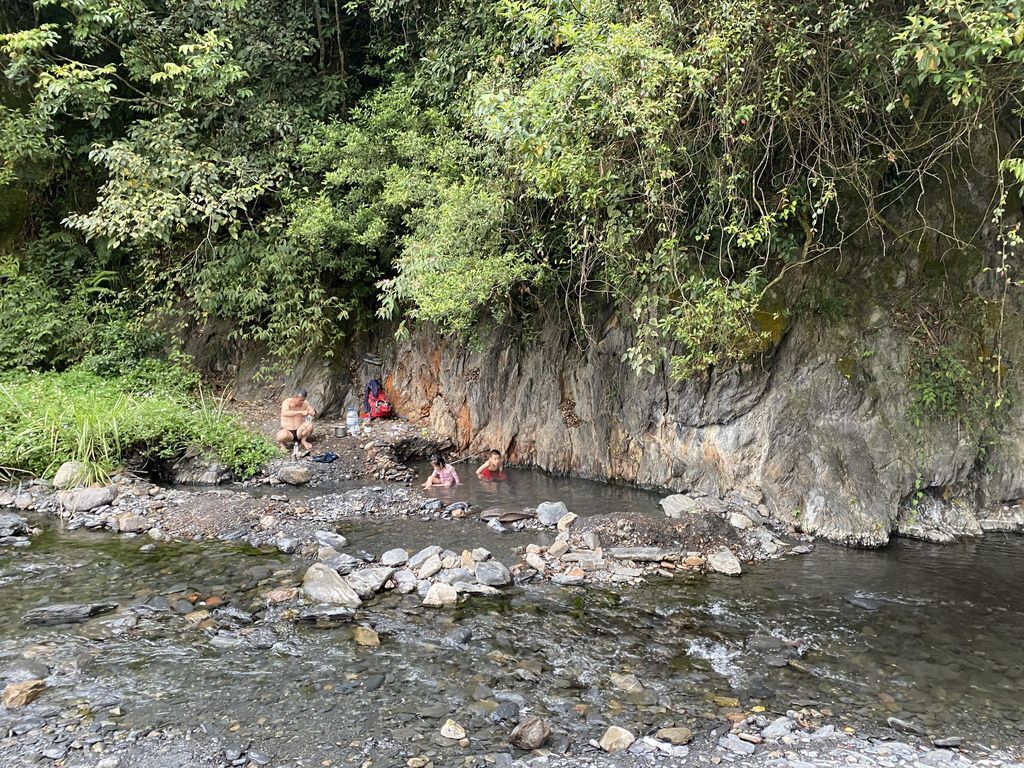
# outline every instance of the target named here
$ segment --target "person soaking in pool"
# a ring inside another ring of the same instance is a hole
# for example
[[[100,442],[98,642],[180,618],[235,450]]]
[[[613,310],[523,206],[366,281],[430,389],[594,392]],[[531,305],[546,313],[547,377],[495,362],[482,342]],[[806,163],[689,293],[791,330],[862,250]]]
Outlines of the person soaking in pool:
[[[285,399],[282,403],[280,414],[280,428],[275,438],[278,444],[282,449],[287,450],[295,443],[301,443],[302,448],[307,451],[313,448],[309,440],[313,432],[312,420],[317,412],[306,402],[307,391],[301,388],[294,390],[293,396]]]
[[[491,450],[488,455],[485,461],[476,471],[477,477],[483,480],[503,480],[507,479],[503,466],[503,460],[500,452],[496,450]]]
[[[424,483],[422,487],[427,488],[434,486],[446,487],[460,485],[459,477],[456,471],[452,465],[447,463],[441,454],[434,454],[431,458],[431,463],[434,470]]]

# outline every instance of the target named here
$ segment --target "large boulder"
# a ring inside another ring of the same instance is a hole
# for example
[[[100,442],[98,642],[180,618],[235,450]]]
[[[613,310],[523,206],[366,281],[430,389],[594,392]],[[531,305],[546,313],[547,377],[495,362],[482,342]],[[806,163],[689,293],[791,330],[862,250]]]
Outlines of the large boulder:
[[[61,464],[56,473],[53,480],[53,485],[56,489],[63,490],[68,489],[82,485],[86,483],[88,479],[88,468],[84,463],[76,461],[69,461]]]
[[[538,521],[545,526],[556,526],[561,519],[570,512],[564,503],[560,502],[543,502],[538,505],[536,512]]]
[[[317,563],[309,567],[303,577],[302,594],[313,603],[323,603],[354,608],[360,606],[362,602],[355,590],[335,571],[324,564]]]
[[[104,487],[82,488],[60,492],[57,497],[59,504],[66,510],[70,512],[87,512],[97,508],[111,504],[116,496],[116,489],[112,486]]]

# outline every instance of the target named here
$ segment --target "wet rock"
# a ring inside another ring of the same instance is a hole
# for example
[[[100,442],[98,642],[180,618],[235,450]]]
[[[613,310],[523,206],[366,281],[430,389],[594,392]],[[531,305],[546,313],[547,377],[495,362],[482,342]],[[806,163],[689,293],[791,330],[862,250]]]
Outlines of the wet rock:
[[[511,583],[512,579],[511,574],[506,566],[498,560],[488,560],[477,563],[474,570],[477,581],[484,585],[491,586],[505,586]]]
[[[362,561],[346,553],[338,554],[336,553],[323,560],[323,564],[339,573],[339,574],[344,575],[351,573]]]
[[[352,588],[337,572],[325,565],[317,563],[312,566],[304,573],[302,591],[306,598],[315,603],[325,603],[354,608],[360,606],[362,601],[359,596]]]
[[[445,607],[453,605],[458,601],[458,592],[453,586],[439,582],[431,585],[424,598],[422,604],[425,607]]]
[[[512,732],[509,738],[509,744],[524,750],[533,750],[541,747],[549,740],[551,733],[550,727],[545,721],[537,717],[529,717],[518,725]],[[516,706],[516,716],[518,717],[518,706]],[[507,703],[500,706],[507,706]]]
[[[656,733],[656,738],[663,741],[666,741],[673,745],[684,745],[692,741],[693,735],[692,731],[688,728],[684,727],[671,727],[659,729]]]
[[[85,488],[63,491],[57,494],[58,502],[64,510],[71,512],[87,512],[97,508],[111,504],[116,496],[116,489],[112,486],[93,488]]]
[[[307,484],[313,478],[312,470],[308,467],[298,464],[286,464],[277,470],[276,476],[279,481],[295,486]]]
[[[283,587],[274,589],[267,593],[265,597],[267,602],[272,605],[289,601],[296,598],[299,590],[293,587]]]
[[[369,599],[377,592],[382,590],[387,582],[395,572],[395,568],[383,567],[373,567],[355,571],[344,578],[356,593],[363,599]]]
[[[537,520],[542,524],[546,526],[556,526],[559,521],[569,513],[569,511],[563,502],[542,502],[536,509]]]
[[[934,747],[947,749],[954,748],[959,748],[962,744],[963,738],[958,736],[954,736],[952,737],[945,737],[936,739],[932,741]]]
[[[740,562],[732,552],[727,548],[723,547],[708,557],[707,563],[710,568],[716,572],[728,575],[740,575],[742,570]]]
[[[298,551],[301,545],[298,539],[287,537],[283,537],[276,539],[275,544],[279,551],[284,554],[293,554]]]
[[[405,549],[400,548],[397,548],[386,551],[381,557],[381,561],[384,566],[397,567],[405,564],[409,561],[409,556]]]
[[[354,612],[351,608],[339,606],[323,604],[308,606],[299,614],[299,620],[305,622],[315,622],[319,624],[334,624],[351,621],[354,617]]]
[[[314,540],[323,547],[328,547],[336,551],[346,547],[348,543],[347,539],[342,535],[334,532],[323,530],[316,530],[313,535]]]
[[[497,588],[485,585],[463,581],[457,581],[451,584],[459,594],[473,594],[494,596],[502,594]]]
[[[393,576],[396,586],[396,590],[401,594],[409,594],[417,589],[418,579],[412,571],[406,568],[396,572]]]
[[[520,707],[517,703],[510,701],[506,701],[500,703],[490,714],[491,721],[495,723],[506,722],[517,722],[520,717]],[[535,720],[542,723],[539,718],[532,717],[525,721],[524,724],[530,720]],[[537,747],[530,747],[522,746],[519,748],[528,749],[532,749]],[[519,746],[511,737],[509,741],[518,746]],[[512,735],[515,736],[515,730]]]
[[[886,723],[892,728],[897,731],[924,735],[924,730],[919,724],[909,721],[894,717],[888,717]]]
[[[12,512],[0,511],[0,538],[18,536],[23,536],[29,534],[29,527],[26,519]]]
[[[82,485],[88,480],[88,469],[85,464],[77,461],[69,461],[63,463],[58,469],[53,479],[53,487],[59,490],[65,490]]]
[[[613,753],[623,751],[629,748],[635,740],[634,735],[629,731],[623,728],[616,726],[610,726],[600,740],[599,745],[601,749],[608,753]]]
[[[846,602],[861,608],[865,610],[872,611],[878,610],[883,604],[882,602],[876,599],[854,594],[845,597]]]
[[[54,625],[78,623],[82,623],[95,616],[107,613],[116,609],[118,604],[110,602],[108,603],[73,604],[57,604],[36,608],[27,612],[23,618],[26,624],[39,625]]]
[[[22,682],[10,683],[3,689],[2,698],[3,705],[10,709],[16,709],[27,705],[38,698],[44,691],[46,686],[43,680],[31,680]]]
[[[43,757],[52,760],[61,760],[67,756],[68,750],[67,748],[61,745],[45,748],[42,752]]]
[[[489,550],[482,548],[474,548],[471,553],[473,561],[478,563],[489,560],[492,556]]]
[[[22,682],[45,679],[50,673],[49,667],[45,664],[38,661],[27,659],[18,659],[3,671],[2,677],[9,682]]]
[[[609,680],[613,687],[628,693],[642,693],[644,689],[638,678],[633,674],[623,674],[614,672],[609,674]]]
[[[378,633],[370,627],[358,626],[354,630],[354,640],[359,645],[367,647],[374,647],[380,645],[380,639]]]

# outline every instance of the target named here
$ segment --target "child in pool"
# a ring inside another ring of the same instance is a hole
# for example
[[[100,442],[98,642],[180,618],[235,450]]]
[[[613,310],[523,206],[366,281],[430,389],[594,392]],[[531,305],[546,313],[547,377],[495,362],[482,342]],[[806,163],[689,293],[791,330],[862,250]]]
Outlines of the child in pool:
[[[508,478],[503,469],[503,460],[500,452],[496,450],[491,450],[486,461],[475,471],[478,478],[485,480],[503,480]]]
[[[433,467],[433,471],[424,483],[422,487],[427,488],[434,486],[456,486],[460,484],[459,477],[453,466],[447,463],[441,454],[434,454],[431,458],[431,463]]]

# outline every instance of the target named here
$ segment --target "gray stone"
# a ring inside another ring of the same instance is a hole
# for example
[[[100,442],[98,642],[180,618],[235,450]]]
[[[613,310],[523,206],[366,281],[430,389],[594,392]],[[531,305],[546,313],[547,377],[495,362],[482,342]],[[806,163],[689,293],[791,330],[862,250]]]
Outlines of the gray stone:
[[[124,513],[116,516],[116,520],[119,531],[123,533],[140,533],[148,531],[152,526],[151,520],[143,516],[129,513]]]
[[[348,545],[348,541],[344,536],[335,532],[323,530],[318,530],[314,532],[313,537],[318,544],[324,547],[328,547],[337,550],[343,549]]]
[[[442,549],[438,546],[428,546],[415,554],[408,559],[407,566],[413,570],[417,570],[426,560],[435,555],[440,556]]]
[[[396,583],[396,590],[401,594],[409,594],[416,591],[419,581],[415,574],[407,568],[396,572],[393,577]]]
[[[92,617],[107,613],[116,609],[118,604],[111,602],[103,603],[73,604],[57,604],[44,606],[30,610],[24,615],[23,619],[27,624],[40,625],[54,625],[85,622]]]
[[[116,498],[116,489],[112,486],[93,488],[85,488],[63,491],[57,494],[58,502],[62,508],[70,512],[87,512],[102,506],[108,505]]]
[[[470,594],[489,595],[493,596],[503,594],[497,588],[481,584],[462,581],[457,581],[451,584],[459,594]]]
[[[343,553],[329,556],[322,561],[325,565],[342,575],[350,574],[362,561],[348,554]]]
[[[312,471],[309,467],[298,464],[286,464],[278,469],[276,473],[277,479],[287,484],[296,486],[308,483],[312,478]]]
[[[62,463],[56,473],[53,480],[53,484],[54,488],[61,490],[69,489],[84,484],[88,478],[88,469],[85,464],[77,461],[70,461]]]
[[[565,504],[560,502],[543,502],[538,505],[536,512],[538,521],[545,526],[556,526],[559,520],[570,512]]]
[[[762,737],[767,740],[777,740],[793,732],[794,722],[784,715],[771,722],[762,732]]]
[[[0,511],[0,537],[22,536],[29,534],[29,528],[27,520],[16,513],[4,511]]]
[[[741,530],[746,530],[754,527],[755,523],[747,515],[740,512],[733,512],[729,514],[729,523],[734,527]]]
[[[405,549],[400,548],[397,548],[386,551],[381,557],[381,561],[383,565],[388,566],[395,567],[403,565],[408,562],[409,558],[408,554]]]
[[[325,603],[350,607],[359,607],[362,601],[359,596],[345,580],[334,570],[323,564],[318,563],[312,565],[306,572],[303,578],[302,592],[305,597],[315,603]]]
[[[962,745],[963,737],[955,736],[949,737],[938,738],[932,741],[934,747],[941,748],[958,748]]]
[[[509,738],[509,743],[520,749],[527,750],[538,749],[546,744],[551,735],[551,729],[545,721],[537,717],[529,717],[516,726]],[[498,707],[515,707],[515,713],[514,717],[518,717],[519,707],[506,702]],[[509,717],[504,719],[514,719]]]
[[[293,554],[299,549],[300,543],[297,539],[289,537],[281,537],[275,540],[275,544],[279,551],[285,554]]]
[[[709,556],[707,562],[710,568],[716,572],[728,575],[739,575],[742,570],[740,562],[732,552],[727,548],[723,547]]]
[[[605,550],[605,554],[612,558],[620,560],[629,560],[637,562],[650,562],[675,561],[681,558],[683,554],[679,549],[667,549],[655,547],[617,547]]]
[[[674,494],[664,498],[659,502],[666,516],[675,519],[681,519],[687,514],[698,511],[700,507],[695,499],[685,494]]]
[[[431,577],[438,573],[442,567],[442,561],[439,554],[433,554],[424,561],[416,571],[420,579],[426,579]]]
[[[719,739],[718,745],[736,754],[746,756],[753,755],[756,749],[755,745],[746,741],[740,739],[735,735],[730,733],[724,737]]]
[[[345,579],[362,600],[368,599],[381,590],[394,573],[395,568],[386,567],[372,567],[352,572]]]
[[[488,560],[493,556],[489,550],[482,548],[474,548],[471,553],[471,556],[474,562],[483,562]]]
[[[512,579],[509,569],[502,563],[496,560],[489,560],[476,563],[475,574],[477,580],[482,584],[490,586],[505,586],[511,583]]]

